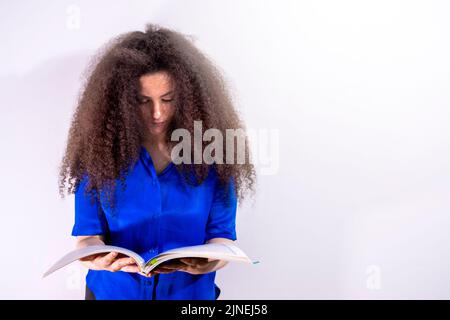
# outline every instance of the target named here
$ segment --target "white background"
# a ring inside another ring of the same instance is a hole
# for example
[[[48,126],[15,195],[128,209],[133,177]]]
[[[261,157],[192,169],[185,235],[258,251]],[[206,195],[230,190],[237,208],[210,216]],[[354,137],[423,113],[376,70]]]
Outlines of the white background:
[[[276,170],[260,175],[257,198],[239,208],[237,226],[238,243],[247,254],[262,263],[252,266],[231,264],[217,273],[216,281],[222,290],[221,299],[381,299],[450,298],[450,237],[449,233],[450,131],[450,4],[444,1],[189,1],[2,1],[0,5],[0,67],[1,205],[1,230],[0,299],[84,299],[84,268],[74,263],[43,280],[40,275],[60,256],[73,248],[74,240],[70,235],[73,222],[73,196],[62,199],[58,195],[57,176],[83,71],[90,56],[110,38],[127,31],[142,30],[147,22],[156,23],[196,37],[196,44],[222,68],[232,87],[237,104],[248,127],[257,131],[271,130],[278,133],[279,143],[269,145],[269,166],[274,163]],[[78,9],[80,14],[78,22],[73,20]]]

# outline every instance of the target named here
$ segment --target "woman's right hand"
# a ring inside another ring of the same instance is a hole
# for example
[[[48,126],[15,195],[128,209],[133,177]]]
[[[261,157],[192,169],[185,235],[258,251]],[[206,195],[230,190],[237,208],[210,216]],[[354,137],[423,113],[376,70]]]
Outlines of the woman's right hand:
[[[106,253],[92,255],[84,258],[80,259],[80,262],[86,267],[93,270],[107,270],[113,272],[119,271],[132,272],[139,272],[139,268],[133,259],[122,254],[119,255],[117,252],[112,252]],[[103,236],[99,235],[94,235],[92,236],[78,236],[77,241],[76,248],[82,248],[87,246],[96,245],[105,245]]]
[[[112,252],[108,253],[105,253],[93,255],[80,259],[81,263],[88,268],[94,270],[105,270],[113,272],[121,271],[130,272],[139,272],[139,269],[133,258],[118,254],[117,252]]]

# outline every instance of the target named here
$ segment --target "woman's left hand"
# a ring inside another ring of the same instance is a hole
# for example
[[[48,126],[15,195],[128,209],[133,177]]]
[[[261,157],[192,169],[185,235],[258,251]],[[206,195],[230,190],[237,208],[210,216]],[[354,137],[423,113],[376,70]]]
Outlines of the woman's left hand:
[[[203,274],[211,272],[217,270],[224,265],[225,262],[217,259],[203,258],[180,258],[162,264],[152,271],[152,274],[162,273],[164,274],[173,272],[178,271],[186,272],[192,274]],[[218,266],[222,264],[222,266]]]

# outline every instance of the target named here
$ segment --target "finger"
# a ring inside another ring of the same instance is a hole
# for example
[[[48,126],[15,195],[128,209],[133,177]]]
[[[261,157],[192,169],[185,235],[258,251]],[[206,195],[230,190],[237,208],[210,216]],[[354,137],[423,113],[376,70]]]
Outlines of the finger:
[[[99,262],[104,266],[110,266],[113,262],[117,256],[119,254],[116,252],[110,252],[110,253],[99,259],[100,260]]]
[[[161,273],[173,272],[181,270],[188,267],[187,265],[180,263],[180,265],[176,268],[173,267],[159,266],[155,269],[153,269],[154,272]]]
[[[181,261],[189,266],[194,267],[200,266],[204,265],[208,263],[208,259],[206,258],[182,258]]]
[[[186,265],[185,264],[181,262],[177,262],[179,263],[164,263],[164,264],[159,266],[158,268],[173,269],[177,269],[182,267]]]
[[[168,269],[165,269],[161,267],[157,267],[159,268],[153,270],[152,272],[155,274],[162,273],[166,271],[168,271]]]
[[[120,258],[118,259],[117,259],[110,265],[111,269],[115,270],[119,270],[123,267],[131,264],[135,264],[134,260],[131,258]]]
[[[205,266],[209,264],[210,263],[208,258],[200,258],[198,259],[197,260],[197,266]]]
[[[135,265],[128,265],[121,267],[120,271],[128,272],[132,273],[136,273],[139,272],[139,268],[138,266],[134,264]]]
[[[177,269],[172,268],[160,267],[155,270],[156,271],[172,271]]]
[[[194,263],[193,258],[181,258],[180,261],[185,264],[189,266],[191,266],[195,265],[195,261]]]
[[[123,266],[128,264],[132,264],[135,263],[134,259],[129,257],[125,257],[123,258],[119,258],[114,261],[113,264],[117,264]]]

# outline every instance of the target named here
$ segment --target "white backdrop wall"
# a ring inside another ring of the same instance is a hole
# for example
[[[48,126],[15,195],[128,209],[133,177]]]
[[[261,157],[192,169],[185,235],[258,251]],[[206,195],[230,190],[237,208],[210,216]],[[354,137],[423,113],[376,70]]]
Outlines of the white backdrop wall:
[[[238,209],[237,243],[252,257],[262,262],[251,267],[232,263],[217,273],[217,282],[222,289],[221,299],[347,299],[450,298],[450,237],[449,233],[450,133],[450,36],[449,1],[191,1],[1,1],[0,6],[0,91],[1,95],[0,116],[2,182],[0,192],[2,206],[0,241],[2,253],[0,268],[0,299],[84,299],[84,268],[77,263],[42,280],[42,272],[75,244],[70,234],[73,222],[73,196],[61,199],[58,194],[57,175],[84,69],[91,55],[110,38],[124,32],[143,29],[149,21],[195,36],[197,45],[222,68],[233,89],[233,95],[248,127],[259,134],[257,155],[259,175],[257,197]]]

